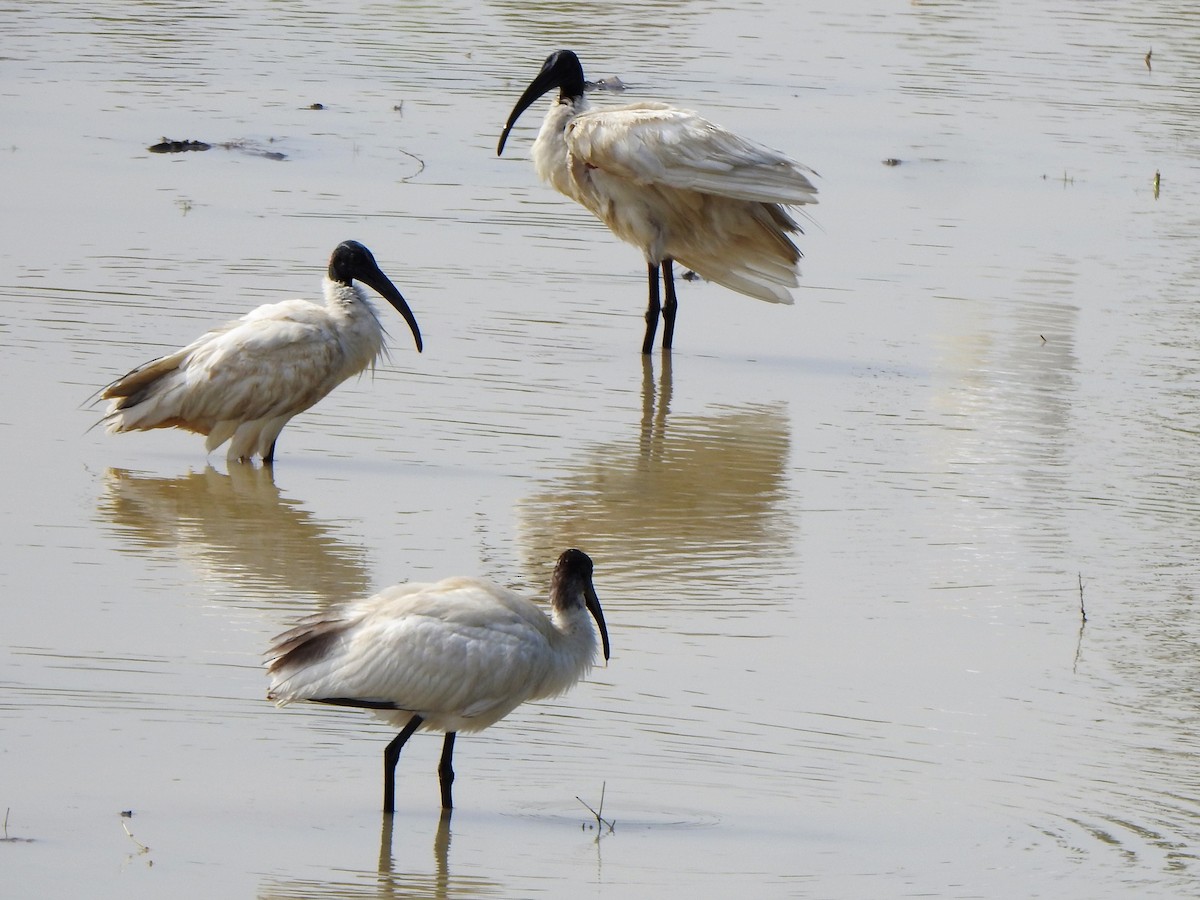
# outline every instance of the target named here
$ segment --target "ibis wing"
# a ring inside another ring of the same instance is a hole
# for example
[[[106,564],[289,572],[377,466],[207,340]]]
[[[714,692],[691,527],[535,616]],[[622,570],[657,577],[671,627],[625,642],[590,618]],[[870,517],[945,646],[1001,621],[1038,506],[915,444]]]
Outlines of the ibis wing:
[[[244,318],[228,322],[205,333],[187,345],[172,353],[143,363],[106,386],[100,393],[100,399],[118,400],[117,409],[137,404],[153,391],[156,383],[178,371],[185,369],[193,355],[220,340],[222,335],[237,327],[243,322]]]
[[[190,420],[203,421],[253,420],[298,413],[320,400],[343,380],[342,362],[346,352],[324,309],[302,301],[272,305],[270,316],[257,309],[227,330],[212,332],[194,346],[183,371],[187,382],[181,396],[182,415]]]
[[[299,300],[270,305],[208,332],[177,352],[142,365],[107,387],[101,396],[112,401],[106,420],[111,431],[134,430],[177,424],[207,434],[216,424],[295,415],[320,400],[348,376],[345,348],[324,308]]]
[[[537,693],[545,674],[539,661],[547,658],[545,634],[553,627],[545,616],[502,588],[478,579],[458,578],[432,584],[398,585],[347,609],[338,622],[311,621],[307,626],[323,644],[318,653],[304,653],[301,629],[282,635],[278,647],[285,652],[269,665],[273,675],[271,695],[280,702],[337,698],[415,712],[434,723],[446,715],[468,720],[478,718],[482,728]],[[288,653],[295,653],[296,665],[289,664]]]
[[[807,175],[816,173],[783,154],[729,132],[689,110],[681,110],[657,103],[643,103],[611,110],[599,110],[579,115],[568,128],[566,138],[570,155],[587,165],[636,183],[659,185],[751,201],[797,205],[816,202],[816,189]]]

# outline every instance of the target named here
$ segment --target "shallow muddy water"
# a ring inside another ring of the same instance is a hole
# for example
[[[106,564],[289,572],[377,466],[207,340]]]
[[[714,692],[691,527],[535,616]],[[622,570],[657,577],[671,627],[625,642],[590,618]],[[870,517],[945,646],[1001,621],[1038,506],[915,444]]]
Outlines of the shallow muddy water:
[[[1200,885],[1200,685],[1199,267],[1200,19],[1186,4],[866,3],[651,2],[452,2],[327,8],[316,4],[37,3],[1,10],[5,221],[0,253],[0,451],[7,475],[0,550],[0,872],[22,897],[413,897],[540,896],[1053,897],[1193,896]],[[495,144],[512,104],[552,48],[577,49],[591,78],[619,76],[629,89],[596,103],[667,99],[795,156],[820,172],[795,307],[772,307],[707,284],[682,283],[674,353],[641,358],[644,263],[587,214],[537,181],[528,152],[546,101],[527,111],[498,159]],[[532,704],[457,746],[454,817],[440,818],[435,771],[440,739],[416,737],[400,763],[397,816],[380,823],[378,760],[392,732],[358,710],[271,706],[260,653],[293,619],[399,581],[478,573],[544,597],[554,557],[569,545],[591,553],[612,639],[613,659],[559,701]],[[175,432],[108,436],[89,397],[118,374],[264,302],[318,294],[330,250],[344,238],[363,240],[412,305],[427,343],[419,356],[390,308],[391,357],[287,426],[273,471],[205,456],[202,437]],[[163,137],[212,143],[206,152],[149,153]]]

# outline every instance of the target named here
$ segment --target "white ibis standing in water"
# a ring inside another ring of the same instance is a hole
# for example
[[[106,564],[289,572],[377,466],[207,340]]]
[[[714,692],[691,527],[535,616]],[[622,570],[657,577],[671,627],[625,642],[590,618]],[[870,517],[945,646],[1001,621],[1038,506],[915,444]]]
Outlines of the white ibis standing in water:
[[[418,324],[403,296],[380,269],[370,251],[358,241],[344,241],[333,250],[324,284],[325,306],[299,299],[264,305],[240,318],[208,332],[177,352],[142,365],[106,387],[99,396],[112,402],[104,419],[110,433],[176,427],[206,435],[206,450],[211,451],[230,440],[229,459],[248,459],[256,455],[272,463],[278,435],[290,419],[320,401],[342,382],[369,367],[384,351],[384,333],[375,308],[357,281],[370,286],[400,312],[412,331],[419,352],[423,346]]]
[[[816,203],[816,190],[808,176],[815,172],[784,155],[727,131],[692,112],[652,101],[592,111],[586,99],[582,66],[572,50],[553,52],[513,108],[499,140],[497,154],[502,153],[508,134],[521,113],[547,92],[558,87],[560,95],[547,113],[531,151],[539,177],[595,214],[617,237],[642,249],[648,265],[649,295],[643,353],[651,352],[660,313],[659,269],[665,286],[663,349],[671,348],[677,304],[672,265],[675,260],[704,278],[744,294],[771,302],[792,303],[789,287],[797,286],[799,251],[788,235],[802,231],[785,207]]]
[[[593,563],[585,553],[572,549],[561,554],[553,575],[550,592],[551,616],[547,617],[535,603],[489,581],[463,576],[435,582],[399,584],[340,610],[313,615],[277,637],[268,653],[269,697],[281,706],[299,700],[370,709],[401,730],[384,752],[384,813],[394,812],[395,771],[403,745],[419,728],[446,734],[438,770],[443,808],[452,808],[452,756],[456,733],[479,731],[495,723],[526,701],[556,696],[568,690],[592,667],[597,638],[588,613],[598,626],[604,660],[609,659],[609,640],[603,613],[592,582]]]

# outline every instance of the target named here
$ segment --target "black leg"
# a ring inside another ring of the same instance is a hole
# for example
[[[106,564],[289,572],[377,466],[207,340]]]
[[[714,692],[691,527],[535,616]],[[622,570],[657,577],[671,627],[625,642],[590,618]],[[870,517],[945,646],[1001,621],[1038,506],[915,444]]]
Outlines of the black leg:
[[[664,324],[663,343],[663,350],[670,350],[672,345],[677,305],[677,301],[673,277],[673,262],[670,258],[661,263],[663,281],[665,288],[666,299],[662,309]]]
[[[275,457],[276,441],[273,441],[267,454],[263,458],[263,463],[267,465],[272,465]]]
[[[456,732],[446,732],[444,740],[443,749],[438,769],[441,791],[442,805],[443,809],[448,810],[453,808],[451,788],[455,777],[452,766],[452,756]]]
[[[400,753],[405,743],[420,726],[424,720],[419,716],[414,715],[395,738],[386,747],[384,755],[384,798],[383,813],[388,814],[394,813],[395,780],[395,770],[399,760]]]
[[[657,264],[648,263],[649,300],[645,316],[646,326],[646,331],[642,350],[643,354],[650,354],[652,350],[660,312],[659,272]]]

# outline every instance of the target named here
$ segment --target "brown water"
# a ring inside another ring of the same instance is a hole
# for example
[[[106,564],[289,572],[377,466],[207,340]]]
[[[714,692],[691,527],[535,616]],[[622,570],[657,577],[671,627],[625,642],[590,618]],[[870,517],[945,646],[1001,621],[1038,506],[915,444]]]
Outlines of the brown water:
[[[2,10],[4,240],[0,244],[0,451],[8,473],[0,558],[0,806],[8,812],[0,869],[14,897],[730,896],[1078,898],[1195,895],[1200,837],[1198,346],[1199,17],[1185,4],[875,3],[451,3],[325,7],[329,4],[42,3]],[[644,276],[639,254],[536,180],[527,155],[543,104],[526,113],[500,160],[493,150],[504,119],[546,52],[573,46],[594,78],[619,75],[631,90],[597,103],[666,98],[794,155],[822,173],[796,307],[771,307],[709,285],[683,284],[674,355],[640,358]],[[439,822],[435,737],[415,738],[401,763],[396,822],[381,834],[378,768],[388,729],[356,711],[271,707],[259,661],[267,640],[298,616],[401,580],[479,573],[544,594],[553,557],[567,545],[590,552],[613,639],[613,661],[559,701],[524,707],[494,729],[458,742],[455,815]],[[418,357],[392,312],[393,356],[371,376],[348,384],[284,430],[274,472],[205,457],[200,437],[178,433],[107,436],[88,395],[127,369],[265,301],[317,294],[330,249],[351,236],[368,245],[416,310],[428,348]],[[205,153],[149,154],[163,136],[214,143]],[[611,834],[590,818],[602,792]]]

